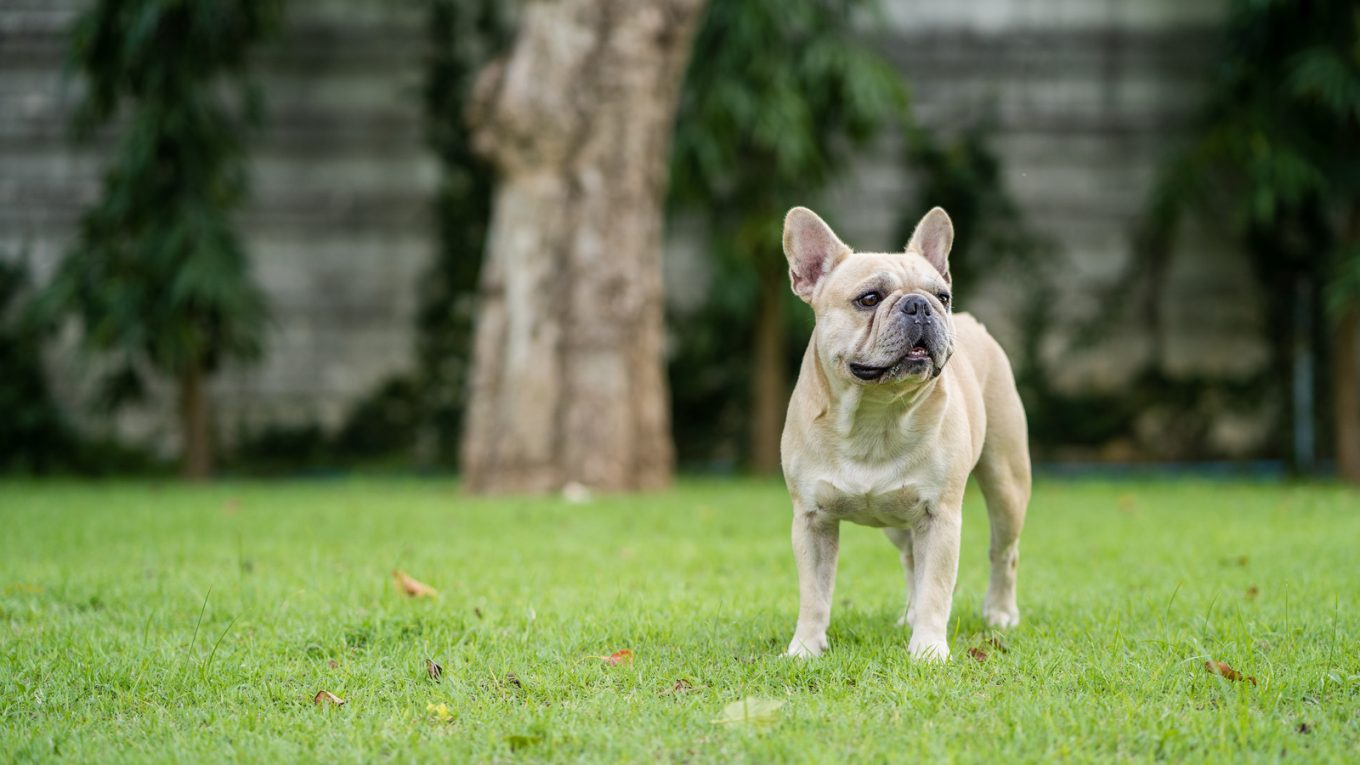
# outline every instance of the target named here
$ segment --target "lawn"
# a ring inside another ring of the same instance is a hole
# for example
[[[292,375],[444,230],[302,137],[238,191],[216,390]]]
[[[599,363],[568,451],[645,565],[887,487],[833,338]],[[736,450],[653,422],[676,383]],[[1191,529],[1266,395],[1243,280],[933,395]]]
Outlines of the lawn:
[[[1021,627],[997,638],[978,616],[985,583],[986,516],[976,493],[968,497],[950,664],[926,666],[907,659],[905,634],[893,626],[903,599],[896,553],[878,531],[846,527],[828,655],[809,663],[780,658],[794,626],[796,595],[786,496],[778,483],[689,480],[670,493],[570,504],[560,499],[468,499],[446,480],[354,480],[200,486],[143,483],[0,483],[0,762],[276,762],[663,761],[740,762],[1360,761],[1360,496],[1335,487],[1268,484],[1038,482],[1024,539],[1020,579]],[[766,723],[720,723],[726,706],[745,697],[783,702]],[[438,598],[407,598],[393,584],[397,567],[440,590]],[[1207,659],[1226,663],[1257,680],[1235,682],[1205,671]],[[313,704],[320,689],[347,701],[340,707]],[[612,664],[599,658],[627,649],[633,658]],[[427,658],[442,664],[442,678],[431,679]]]

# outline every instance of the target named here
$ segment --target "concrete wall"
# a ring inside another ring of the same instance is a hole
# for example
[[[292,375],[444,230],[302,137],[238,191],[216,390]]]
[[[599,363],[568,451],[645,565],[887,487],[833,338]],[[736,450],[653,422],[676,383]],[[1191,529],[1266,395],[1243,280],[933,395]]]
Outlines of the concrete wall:
[[[372,385],[412,364],[415,286],[434,248],[427,209],[438,171],[421,137],[419,87],[424,44],[420,4],[355,0],[292,2],[285,32],[260,58],[269,119],[253,164],[255,198],[241,221],[274,312],[267,359],[260,367],[226,372],[217,383],[227,432],[264,423],[318,421],[331,426]],[[1009,181],[1035,226],[1061,243],[1060,279],[1053,293],[1062,325],[1077,328],[1099,313],[1098,298],[1128,262],[1127,233],[1156,167],[1196,101],[1211,52],[1212,31],[1223,13],[1222,0],[977,0],[960,4],[920,0],[887,0],[885,23],[866,28],[866,44],[880,46],[910,80],[917,113],[926,124],[949,131],[994,114]],[[63,129],[74,92],[62,73],[64,31],[83,0],[6,0],[0,7],[0,254],[27,252],[42,274],[48,272],[69,242],[78,216],[98,192],[99,152],[72,148]],[[1171,370],[1185,373],[1249,371],[1266,362],[1256,336],[1249,274],[1212,242],[1190,241],[1165,292],[1166,308],[1179,329],[1167,348],[1151,349],[1142,334],[1127,330],[1095,350],[1073,353],[1060,334],[1046,348],[1069,389],[1115,389],[1148,353],[1161,352]],[[912,183],[890,138],[857,165],[825,203],[827,216],[849,242],[868,250],[902,246],[890,239],[909,203]],[[959,301],[984,319],[1009,348],[1018,349],[1017,302],[1004,274]],[[703,269],[692,242],[676,241],[667,257],[675,297],[702,295]],[[175,435],[165,407],[151,407],[122,417],[123,432],[173,449]],[[91,370],[71,354],[57,351],[53,359],[65,394],[74,397]],[[1250,448],[1263,434],[1237,429],[1224,439],[1225,452]],[[1217,306],[1209,314],[1194,310],[1204,300]]]
[[[215,382],[223,413],[220,424],[229,435],[243,425],[317,420],[334,427],[354,401],[387,376],[410,367],[413,358],[415,286],[434,249],[428,209],[439,171],[422,138],[420,89],[426,42],[420,3],[370,0],[312,0],[289,3],[285,31],[259,58],[268,120],[253,149],[253,201],[240,219],[259,279],[269,296],[272,318],[266,361],[247,370],[229,370]],[[0,252],[9,257],[26,252],[40,274],[48,273],[70,241],[80,212],[97,198],[101,152],[72,147],[65,126],[76,90],[64,73],[65,33],[82,0],[6,0],[0,6]],[[173,448],[175,435],[167,406],[156,405],[125,413],[118,426],[124,435]],[[74,399],[94,370],[68,352],[56,351],[53,361],[64,394]]]
[[[1177,247],[1168,281],[1158,292],[1170,334],[1155,348],[1137,313],[1127,316],[1111,335],[1095,347],[1076,347],[1071,340],[1108,308],[1102,301],[1118,286],[1130,259],[1130,232],[1158,168],[1181,137],[1201,99],[1226,5],[1220,0],[981,0],[965,3],[896,0],[887,4],[888,30],[871,36],[910,81],[916,115],[927,126],[947,132],[990,118],[1009,185],[1033,226],[1058,244],[1053,282],[1044,289],[1058,321],[1042,350],[1061,390],[1118,392],[1133,371],[1154,358],[1171,377],[1246,376],[1269,363],[1269,350],[1260,339],[1259,290],[1245,260],[1192,220]],[[898,248],[904,243],[891,240],[904,207],[913,199],[911,173],[885,158],[899,149],[890,138],[839,185],[828,205],[839,229],[864,249]],[[1014,354],[1021,348],[1019,313],[1028,296],[1016,294],[1014,274],[997,273],[972,294],[958,296],[959,307],[976,313]],[[1269,438],[1267,412],[1236,413],[1223,410],[1210,433],[1210,447],[1221,456],[1250,454]],[[1141,433],[1137,453],[1158,439],[1157,433]]]
[[[1059,280],[1053,287],[1060,323],[1076,326],[1091,321],[1102,307],[1097,301],[1121,275],[1130,257],[1128,234],[1159,165],[1186,126],[1200,96],[1214,50],[1214,34],[1224,8],[1218,0],[1103,2],[1075,0],[985,0],[965,4],[898,0],[887,5],[893,30],[878,41],[910,81],[917,115],[926,124],[942,131],[961,129],[988,116],[996,123],[995,145],[1003,159],[1008,183],[1033,226],[1056,240],[1060,250]],[[1178,330],[1169,347],[1159,350],[1171,370],[1185,374],[1230,374],[1250,371],[1263,363],[1266,351],[1255,337],[1256,318],[1249,308],[1255,288],[1243,261],[1212,241],[1196,240],[1193,226],[1163,303]],[[890,239],[905,203],[912,199],[910,175],[898,164],[867,156],[836,192],[831,205],[845,229],[870,248],[901,247]],[[1068,387],[1116,387],[1152,350],[1141,333],[1133,331],[1111,338],[1114,345],[1074,356],[1062,353],[1062,337],[1051,351],[1064,362],[1061,382]],[[1009,347],[1016,348],[1015,297],[1004,273],[975,295],[960,296],[960,304],[982,316]],[[1187,315],[1186,305],[1201,309]]]

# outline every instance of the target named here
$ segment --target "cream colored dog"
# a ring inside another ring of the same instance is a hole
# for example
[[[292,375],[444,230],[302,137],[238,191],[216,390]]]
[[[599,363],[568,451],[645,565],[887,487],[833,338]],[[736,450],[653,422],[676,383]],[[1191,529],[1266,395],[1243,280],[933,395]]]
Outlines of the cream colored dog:
[[[948,258],[953,239],[953,225],[944,210],[933,208],[919,223],[904,253],[855,253],[812,211],[799,207],[788,212],[782,237],[794,292],[813,307],[817,321],[789,407],[782,443],[782,465],[793,504],[792,540],[799,575],[800,608],[788,655],[813,658],[826,650],[841,520],[881,528],[899,550],[906,577],[908,603],[900,624],[912,627],[908,651],[913,657],[948,660],[947,630],[957,572],[963,498],[968,475],[974,473],[985,497],[991,525],[991,576],[982,614],[992,627],[1012,627],[1020,621],[1015,592],[1019,541],[1031,487],[1026,420],[1006,355],[983,326],[967,314],[953,314]]]

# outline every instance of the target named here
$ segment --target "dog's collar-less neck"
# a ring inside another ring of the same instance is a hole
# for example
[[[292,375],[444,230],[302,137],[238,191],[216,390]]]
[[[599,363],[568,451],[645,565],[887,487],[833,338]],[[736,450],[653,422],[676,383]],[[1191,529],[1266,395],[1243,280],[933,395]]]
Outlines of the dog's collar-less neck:
[[[940,384],[944,370],[914,385],[858,385],[839,379],[832,371],[825,368],[821,356],[814,347],[813,351],[818,380],[828,406],[823,414],[831,414],[830,424],[843,442],[873,443],[889,448],[896,435],[911,437],[932,429],[933,421],[943,418],[944,407],[924,406]],[[930,414],[938,411],[937,417]]]

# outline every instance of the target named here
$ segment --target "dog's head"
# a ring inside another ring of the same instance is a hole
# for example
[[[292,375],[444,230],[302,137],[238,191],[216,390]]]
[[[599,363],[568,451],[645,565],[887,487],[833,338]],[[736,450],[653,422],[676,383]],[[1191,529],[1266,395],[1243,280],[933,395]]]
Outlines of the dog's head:
[[[813,307],[816,317],[815,337],[819,355],[828,370],[860,385],[914,384],[939,376],[953,353],[954,334],[951,311],[952,297],[947,257],[953,241],[953,226],[947,214],[937,206],[921,219],[903,253],[854,253],[821,218],[807,208],[795,207],[786,216],[782,244],[789,263],[793,292]]]

